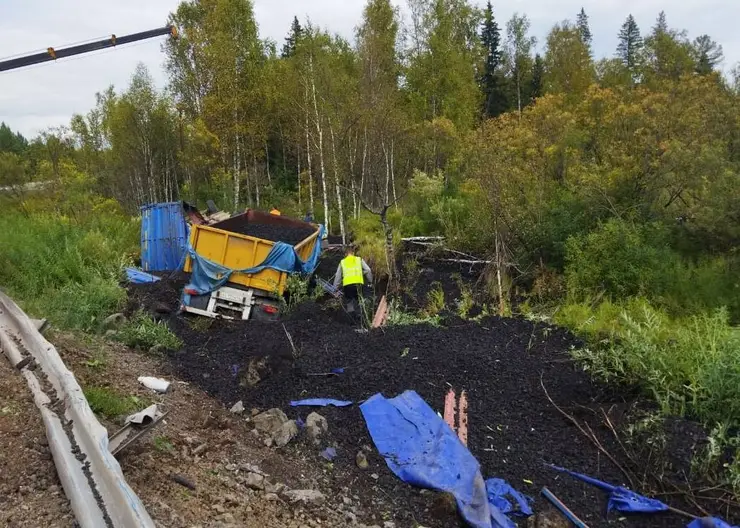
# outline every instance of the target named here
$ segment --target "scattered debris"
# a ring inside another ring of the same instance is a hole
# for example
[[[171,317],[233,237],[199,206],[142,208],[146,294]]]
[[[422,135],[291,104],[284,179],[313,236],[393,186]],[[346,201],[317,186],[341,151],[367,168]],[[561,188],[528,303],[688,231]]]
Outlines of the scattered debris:
[[[318,444],[320,438],[328,429],[328,422],[323,416],[315,412],[311,412],[306,419],[306,431],[309,437],[317,444]]]
[[[117,329],[127,321],[126,316],[122,313],[114,313],[103,320],[102,324],[102,328],[105,330]]]
[[[198,456],[202,454],[206,451],[208,447],[208,443],[202,443],[194,449],[193,448],[192,455],[194,456]]]
[[[174,474],[170,476],[175,482],[191,490],[196,490],[196,485],[185,477],[181,475]]]
[[[261,474],[249,472],[244,478],[244,485],[251,489],[256,490],[265,490],[265,477]]]
[[[160,378],[144,376],[138,378],[139,382],[146,387],[156,392],[161,393],[165,393],[168,391],[171,384],[170,382]]]
[[[301,503],[317,505],[325,502],[326,498],[322,493],[316,490],[287,490],[282,494],[292,503]]]
[[[245,411],[245,407],[244,406],[243,401],[240,400],[235,404],[231,407],[230,412],[236,414],[241,414]]]
[[[335,448],[331,447],[324,449],[320,454],[320,456],[326,460],[331,462],[332,461],[337,457],[337,452]]]
[[[273,408],[252,417],[252,421],[258,431],[265,433],[271,436],[279,431],[285,423],[289,421],[289,419],[281,409]]]
[[[297,424],[295,420],[290,420],[282,425],[281,427],[272,437],[275,446],[280,448],[285,446],[298,435],[299,431]]]
[[[367,457],[363,451],[359,451],[356,456],[356,465],[361,469],[366,469],[370,466],[368,462]]]

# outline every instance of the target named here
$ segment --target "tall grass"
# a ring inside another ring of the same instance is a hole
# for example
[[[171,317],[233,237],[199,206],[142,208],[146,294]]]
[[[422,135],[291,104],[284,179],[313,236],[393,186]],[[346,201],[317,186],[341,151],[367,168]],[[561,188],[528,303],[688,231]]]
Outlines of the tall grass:
[[[139,222],[117,214],[94,212],[72,219],[67,217],[43,213],[27,215],[12,210],[0,216],[0,286],[20,303],[26,311],[33,315],[47,318],[58,327],[87,330],[95,328],[103,318],[118,309],[125,298],[125,291],[119,287],[122,267],[130,264],[138,246]]]
[[[555,313],[556,322],[571,329],[589,341],[589,347],[574,353],[591,372],[602,379],[620,381],[640,386],[658,402],[664,414],[687,416],[709,424],[724,423],[734,427],[740,425],[740,329],[730,325],[727,309],[721,309],[690,317],[674,318],[641,299],[634,299],[621,304],[605,301],[595,307],[584,304],[568,304]]]

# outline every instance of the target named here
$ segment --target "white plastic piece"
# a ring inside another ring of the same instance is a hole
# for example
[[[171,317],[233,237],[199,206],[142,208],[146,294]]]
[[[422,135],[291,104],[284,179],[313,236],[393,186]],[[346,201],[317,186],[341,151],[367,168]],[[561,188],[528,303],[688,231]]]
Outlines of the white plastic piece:
[[[154,523],[141,501],[125,481],[119,464],[108,449],[108,435],[106,429],[98,422],[73,374],[67,369],[53,345],[44,338],[23,311],[8,297],[0,291],[0,339],[7,354],[6,342],[17,340],[20,349],[32,356],[38,367],[32,372],[25,368],[23,372],[45,425],[48,442],[62,486],[71,504],[72,510],[81,528],[98,528],[108,526],[115,528],[155,528]],[[58,401],[57,405],[49,405],[53,401]],[[75,456],[73,447],[79,450]]]
[[[149,407],[137,413],[131,415],[126,418],[125,424],[133,423],[134,424],[146,424],[150,423],[154,421],[158,418],[164,414],[159,411],[159,407],[158,404],[154,404]]]
[[[138,381],[146,387],[159,393],[165,393],[168,391],[171,384],[170,382],[160,378],[144,376],[138,377]]]

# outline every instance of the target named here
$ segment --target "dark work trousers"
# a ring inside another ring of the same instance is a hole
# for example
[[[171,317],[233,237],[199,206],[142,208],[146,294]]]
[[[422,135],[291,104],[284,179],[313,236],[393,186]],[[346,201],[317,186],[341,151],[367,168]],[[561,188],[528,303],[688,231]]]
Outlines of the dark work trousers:
[[[343,286],[343,295],[347,312],[351,314],[357,313],[359,310],[359,300],[362,296],[363,286],[362,284],[354,284],[354,285]]]

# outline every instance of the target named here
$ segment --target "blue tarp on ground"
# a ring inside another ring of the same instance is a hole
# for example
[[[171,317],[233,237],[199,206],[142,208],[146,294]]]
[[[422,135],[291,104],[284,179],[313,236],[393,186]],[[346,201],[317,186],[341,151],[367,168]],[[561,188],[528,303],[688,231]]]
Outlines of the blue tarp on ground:
[[[352,405],[354,403],[351,401],[346,401],[333,399],[323,398],[315,398],[313,399],[307,399],[296,401],[291,401],[290,404],[292,407],[305,406],[310,406],[323,407],[327,406],[344,407]]]
[[[324,232],[324,227],[320,226],[319,237],[309,258],[304,262],[297,254],[294,247],[282,242],[276,242],[270,252],[262,263],[255,267],[237,270],[225,267],[201,256],[189,245],[188,252],[192,262],[192,272],[190,282],[186,287],[187,290],[193,290],[199,295],[205,295],[217,290],[227,283],[232,273],[238,272],[248,274],[255,274],[266,269],[273,269],[281,272],[309,274],[313,272],[318,265],[321,249],[320,239]],[[186,298],[186,304],[190,300]]]
[[[174,271],[178,270],[186,250],[189,232],[183,213],[182,202],[171,202],[151,204],[141,207],[142,220],[141,227],[141,254],[142,268],[146,271]]]
[[[515,524],[493,505],[489,504],[485,482],[481,474],[479,463],[444,420],[438,416],[415,391],[407,391],[395,398],[389,399],[377,394],[366,401],[360,407],[373,441],[393,473],[403,481],[413,485],[451,493],[455,497],[460,514],[469,525],[475,528],[515,528]]]
[[[156,282],[160,280],[160,277],[155,276],[138,269],[130,267],[125,269],[128,281],[135,284],[143,284]]]
[[[555,470],[566,473],[598,488],[609,494],[607,509],[630,513],[653,513],[666,511],[670,508],[665,504],[658,500],[642,496],[626,488],[612,485],[589,476],[571,471],[564,468],[553,465],[548,466]]]

